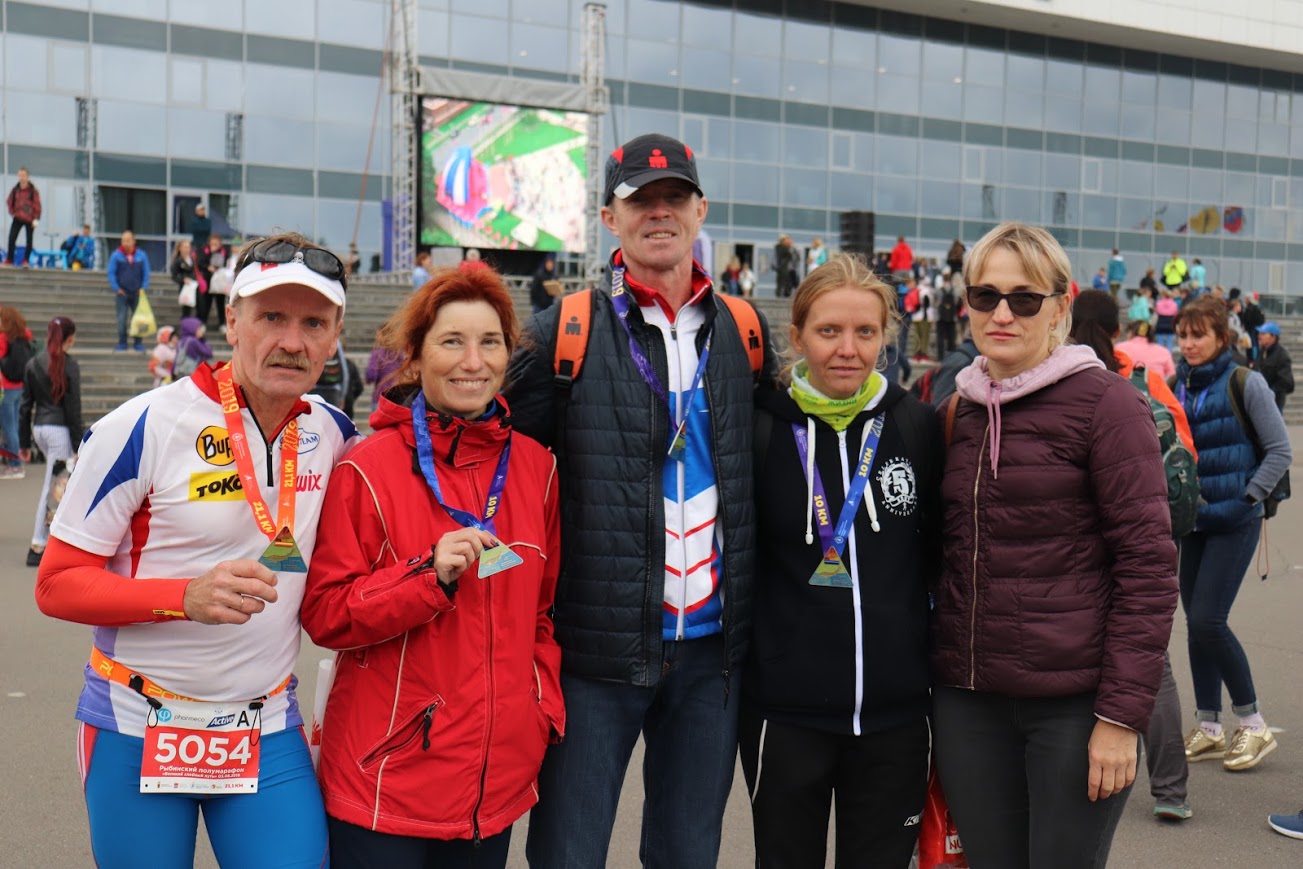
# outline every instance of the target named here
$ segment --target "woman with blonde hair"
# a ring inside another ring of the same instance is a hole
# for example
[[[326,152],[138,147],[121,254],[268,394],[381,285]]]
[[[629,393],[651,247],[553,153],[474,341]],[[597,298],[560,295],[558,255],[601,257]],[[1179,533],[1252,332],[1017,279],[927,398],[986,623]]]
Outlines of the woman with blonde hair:
[[[1147,728],[1160,678],[1176,600],[1176,550],[1171,536],[1166,481],[1149,403],[1130,383],[1108,371],[1093,348],[1069,344],[1071,267],[1060,245],[1044,229],[1006,222],[976,243],[968,257],[966,297],[973,340],[982,355],[956,377],[957,393],[940,410],[948,440],[942,495],[945,535],[933,630],[934,734],[937,769],[973,869],[1052,866],[1074,869],[1102,868],[1136,771],[1138,736]]]
[[[793,297],[790,336],[795,359],[787,390],[758,392],[755,476],[759,534],[752,653],[744,672],[740,733],[741,760],[750,792],[758,867],[824,867],[830,807],[836,799],[836,865],[907,866],[913,851],[926,790],[929,751],[927,646],[928,588],[935,576],[939,543],[940,427],[931,409],[876,371],[901,325],[894,292],[859,258],[839,253],[809,274]]]

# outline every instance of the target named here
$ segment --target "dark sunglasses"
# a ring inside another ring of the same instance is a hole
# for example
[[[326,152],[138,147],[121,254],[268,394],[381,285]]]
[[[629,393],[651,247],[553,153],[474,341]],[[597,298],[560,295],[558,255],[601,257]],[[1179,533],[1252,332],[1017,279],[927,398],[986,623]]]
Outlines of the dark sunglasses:
[[[984,313],[994,312],[1002,299],[1007,302],[1011,313],[1018,317],[1033,317],[1039,313],[1045,300],[1057,296],[1065,295],[1063,291],[1057,291],[1047,294],[1025,291],[1017,291],[1009,293],[1003,293],[991,287],[979,285],[971,285],[966,288],[967,305],[973,310]]]
[[[280,265],[299,259],[311,270],[329,279],[337,281],[347,290],[346,270],[341,260],[329,251],[319,248],[304,248],[287,241],[264,240],[255,244],[244,257],[244,261],[241,270],[251,264],[256,263]]]

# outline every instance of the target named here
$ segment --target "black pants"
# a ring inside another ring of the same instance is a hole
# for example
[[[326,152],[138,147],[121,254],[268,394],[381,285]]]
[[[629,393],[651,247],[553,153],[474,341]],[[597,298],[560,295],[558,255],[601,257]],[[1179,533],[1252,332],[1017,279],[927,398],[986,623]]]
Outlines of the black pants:
[[[475,843],[470,840],[444,840],[402,836],[377,832],[328,816],[328,825],[331,866],[335,869],[501,869],[506,865],[510,844],[511,828]]]
[[[919,819],[925,802],[930,736],[927,721],[923,718],[891,730],[859,736],[843,735],[765,720],[755,708],[744,702],[741,714],[739,744],[742,766],[751,797],[757,869],[824,869],[830,808],[836,798],[835,864],[837,868],[904,869],[909,865],[919,831]]]
[[[940,686],[933,693],[936,764],[947,800],[972,869],[1104,869],[1111,843],[1131,788],[1092,803],[1088,798],[1088,743],[1095,724],[1094,693],[1060,698],[1019,699]]]
[[[214,311],[212,329],[219,329],[225,322],[225,309],[227,297],[223,295],[216,295],[205,292],[199,292],[196,298],[196,311],[195,316],[204,324],[208,323],[210,311]]]
[[[26,246],[24,262],[30,262],[33,248],[33,227],[31,222],[14,218],[11,222],[8,240],[7,252],[11,265],[18,265],[15,254],[15,247],[20,230],[25,230]]]

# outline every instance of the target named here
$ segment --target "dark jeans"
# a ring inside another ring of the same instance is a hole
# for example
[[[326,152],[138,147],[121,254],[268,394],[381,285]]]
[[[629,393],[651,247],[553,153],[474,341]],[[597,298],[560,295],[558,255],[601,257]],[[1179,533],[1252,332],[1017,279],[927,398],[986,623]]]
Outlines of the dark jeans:
[[[830,812],[834,796],[836,801],[836,868],[868,866],[902,868],[908,866],[919,834],[919,819],[925,802],[931,738],[926,718],[884,731],[858,736],[834,733],[763,719],[761,711],[744,702],[739,733],[740,758],[751,799],[757,869],[824,869]]]
[[[512,827],[496,835],[482,839],[478,844],[468,839],[447,840],[422,838],[382,833],[327,817],[330,846],[330,865],[336,869],[502,869],[507,863]]]
[[[721,675],[724,669],[723,637],[717,636],[664,644],[664,664],[658,684],[652,688],[592,680],[562,673],[561,684],[567,712],[565,741],[548,749],[539,778],[539,801],[530,815],[526,855],[531,869],[592,869],[634,865],[630,854],[607,857],[620,792],[632,751],[641,733],[645,744],[643,767],[644,796],[640,858],[647,869],[713,869],[718,861],[724,808],[731,787],[737,749],[739,674],[734,668],[727,684]]]
[[[17,456],[20,449],[20,408],[23,391],[21,387],[16,389],[6,389],[0,402],[0,430],[2,430],[6,449],[14,454],[14,458],[5,460],[12,467],[22,467],[23,463]]]
[[[1183,538],[1180,555],[1180,596],[1187,620],[1188,648],[1194,686],[1196,714],[1200,720],[1219,721],[1222,707],[1222,683],[1226,685],[1235,714],[1248,715],[1258,711],[1256,693],[1247,656],[1226,620],[1251,562],[1261,530],[1261,521],[1255,520],[1225,532],[1212,533],[1195,531]]]
[[[15,248],[20,230],[25,230],[26,241],[24,262],[30,261],[33,247],[33,227],[31,222],[13,219],[10,227],[7,250],[11,265],[21,265],[17,261],[15,254]]]
[[[118,338],[118,346],[126,347],[128,339],[128,326],[139,300],[139,292],[134,293],[114,293]],[[136,343],[141,343],[141,339],[137,338]]]
[[[1181,708],[1179,694],[1170,662],[1170,656],[1165,653],[1163,673],[1148,730],[1144,735],[1145,758],[1149,776],[1150,792],[1156,803],[1164,805],[1181,805],[1188,797],[1188,766],[1185,755]]]
[[[934,690],[934,750],[940,778],[971,869],[1101,869],[1106,865],[1112,839],[1131,788],[1095,802],[1088,800],[1088,743],[1096,722],[1093,693],[1057,698],[1021,699],[940,686]]]

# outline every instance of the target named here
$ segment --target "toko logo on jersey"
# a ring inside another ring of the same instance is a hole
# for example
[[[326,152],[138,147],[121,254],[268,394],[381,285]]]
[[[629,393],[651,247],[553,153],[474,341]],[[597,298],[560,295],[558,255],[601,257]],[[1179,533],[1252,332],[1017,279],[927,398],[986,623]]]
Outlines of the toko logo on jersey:
[[[196,472],[191,474],[190,481],[189,500],[228,501],[244,501],[243,486],[238,473],[232,472],[215,471],[213,472]]]
[[[227,429],[214,425],[204,428],[196,440],[196,452],[206,463],[217,466],[229,466],[234,460]]]

